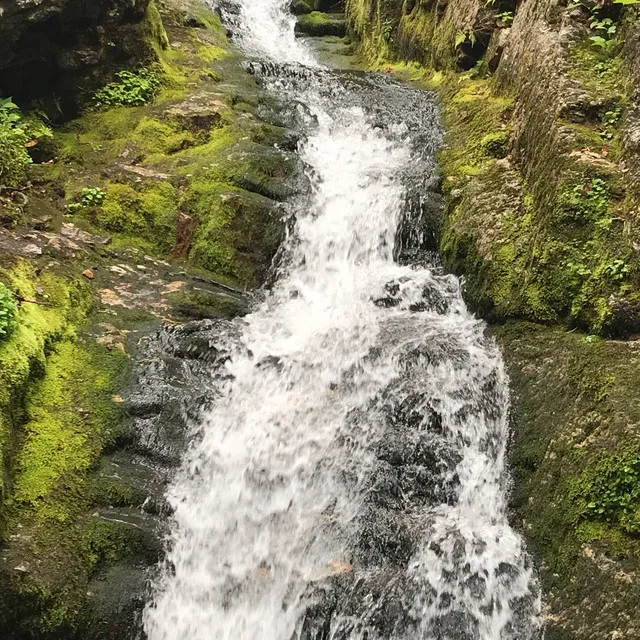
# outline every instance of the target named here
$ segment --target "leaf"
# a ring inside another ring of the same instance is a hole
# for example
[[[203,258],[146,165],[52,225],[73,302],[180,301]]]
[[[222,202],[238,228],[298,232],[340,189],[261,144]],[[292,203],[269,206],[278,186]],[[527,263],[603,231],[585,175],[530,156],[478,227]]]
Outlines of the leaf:
[[[618,4],[626,6],[629,5],[635,5],[640,4],[640,0],[613,0],[613,4]]]
[[[457,49],[460,46],[465,42],[467,38],[467,34],[464,31],[460,30],[456,33],[455,39],[455,43],[454,47]]]
[[[601,47],[603,48],[607,46],[607,42],[603,37],[599,36],[593,36],[589,38],[592,42],[594,47],[595,46]]]

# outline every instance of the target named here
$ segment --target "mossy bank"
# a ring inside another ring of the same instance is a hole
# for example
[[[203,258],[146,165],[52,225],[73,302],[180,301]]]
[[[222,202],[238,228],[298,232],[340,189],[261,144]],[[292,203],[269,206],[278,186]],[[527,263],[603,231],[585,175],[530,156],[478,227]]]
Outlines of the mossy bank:
[[[60,2],[48,13],[38,12],[37,2],[8,13],[15,27],[14,47],[24,47],[25,59],[13,56],[0,67],[0,139],[3,146],[0,195],[0,511],[0,627],[2,638],[127,638],[137,634],[135,622],[143,602],[147,568],[159,561],[162,551],[162,467],[171,463],[137,441],[126,391],[142,356],[136,345],[158,327],[195,318],[229,317],[246,312],[249,293],[264,282],[286,227],[288,197],[304,186],[298,160],[288,151],[295,134],[275,123],[280,107],[242,68],[218,17],[201,2],[135,2],[127,10],[115,0],[88,10],[84,3]],[[64,16],[74,24],[88,20],[101,36],[45,41],[53,56],[37,73],[54,73],[46,65],[55,64],[53,103],[49,83],[23,90],[16,83],[25,63],[38,66],[29,45],[43,21],[53,29]],[[65,67],[64,60],[93,46],[92,60]],[[128,476],[121,460],[133,457],[141,464]]]
[[[514,393],[512,458],[514,517],[527,536],[540,569],[545,595],[546,638],[565,639],[635,638],[640,634],[638,512],[640,457],[637,428],[637,336],[640,332],[640,267],[637,216],[638,193],[637,110],[636,102],[638,43],[635,8],[614,3],[496,2],[461,0],[445,3],[417,1],[347,0],[346,11],[348,26],[368,64],[439,92],[448,139],[440,160],[446,208],[440,232],[441,251],[447,269],[465,277],[464,293],[469,305],[492,323],[509,368]]]

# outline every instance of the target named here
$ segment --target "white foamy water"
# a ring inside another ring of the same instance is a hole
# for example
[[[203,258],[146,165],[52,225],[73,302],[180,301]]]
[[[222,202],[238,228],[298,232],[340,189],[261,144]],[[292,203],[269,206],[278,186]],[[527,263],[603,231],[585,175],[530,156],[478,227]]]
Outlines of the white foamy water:
[[[167,495],[175,511],[169,564],[143,619],[149,640],[327,640],[331,639],[530,640],[539,637],[536,583],[519,536],[509,528],[505,514],[505,448],[507,437],[508,387],[499,353],[480,322],[465,310],[456,279],[425,268],[401,266],[394,261],[395,240],[408,203],[409,175],[434,154],[416,143],[416,128],[406,125],[416,109],[389,109],[380,125],[381,102],[374,110],[368,98],[355,99],[360,80],[337,79],[317,64],[304,42],[293,37],[293,21],[281,0],[237,0],[226,7],[239,44],[251,56],[274,63],[265,84],[281,98],[306,105],[308,132],[299,154],[308,167],[313,191],[310,204],[301,201],[279,281],[259,308],[243,320],[242,343],[227,366],[233,378],[217,407],[202,418],[201,433]],[[381,81],[371,89],[377,100],[423,100],[424,110],[434,114],[431,98]],[[432,118],[424,117],[424,127],[431,127],[435,148],[439,134]],[[279,74],[277,64],[299,63],[293,80],[290,66]]]

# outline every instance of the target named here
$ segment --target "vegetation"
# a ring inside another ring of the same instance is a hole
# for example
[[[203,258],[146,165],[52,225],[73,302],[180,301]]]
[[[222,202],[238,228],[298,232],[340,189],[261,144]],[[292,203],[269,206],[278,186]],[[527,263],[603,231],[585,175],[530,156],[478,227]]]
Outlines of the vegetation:
[[[276,202],[291,193],[284,180],[296,167],[274,148],[284,131],[253,119],[261,98],[254,83],[228,54],[225,34],[216,15],[200,6],[192,14],[170,15],[172,41],[183,45],[169,49],[163,23],[152,1],[146,29],[156,58],[142,60],[149,66],[139,71],[124,71],[94,96],[85,112],[54,130],[53,153],[42,158],[41,147],[29,146],[38,120],[22,115],[12,101],[3,101],[4,128],[20,142],[11,147],[20,161],[4,168],[10,156],[0,152],[2,202],[29,199],[24,219],[32,223],[36,214],[55,240],[45,251],[56,257],[35,265],[17,258],[13,251],[0,259],[0,333],[0,538],[6,560],[0,568],[0,627],[23,637],[85,637],[81,626],[92,616],[91,582],[121,563],[129,569],[158,560],[159,544],[149,530],[119,522],[108,522],[96,515],[99,508],[141,506],[148,492],[99,473],[101,455],[127,430],[120,396],[130,367],[124,344],[107,343],[111,324],[131,328],[131,324],[157,322],[156,316],[137,309],[95,309],[97,281],[109,278],[105,266],[139,251],[165,265],[176,245],[180,211],[187,220],[180,257],[190,262],[189,272],[211,270],[216,278],[251,287],[261,280],[281,237],[282,215]],[[165,299],[178,310],[207,317],[236,315],[244,310],[244,300],[178,288]],[[109,234],[110,248],[84,243],[80,251],[60,233],[62,205],[82,233]],[[222,73],[234,90],[218,88]],[[39,164],[28,168],[31,149]],[[109,633],[121,621],[109,619]]]
[[[574,494],[579,502],[582,518],[604,521],[610,525],[616,525],[629,534],[640,534],[640,452],[632,448],[631,450],[611,456],[604,457],[595,463],[592,468],[585,471],[575,483]]]
[[[28,165],[32,162],[28,148],[37,146],[42,140],[53,137],[50,129],[35,118],[25,118],[16,104],[9,98],[0,98],[0,185],[7,187],[19,187],[25,178]]]
[[[118,80],[108,84],[97,92],[94,97],[94,106],[99,109],[107,107],[120,106],[139,106],[150,102],[159,92],[161,85],[161,79],[155,71],[143,68],[136,72],[128,71],[122,71],[116,74]]]
[[[345,27],[344,22],[333,18],[329,15],[318,11],[314,11],[310,13],[298,16],[297,29],[306,34],[314,36],[335,35],[340,36],[345,34]]]
[[[17,326],[16,311],[17,313],[17,303],[14,296],[6,286],[0,282],[0,341],[4,340],[10,336]]]

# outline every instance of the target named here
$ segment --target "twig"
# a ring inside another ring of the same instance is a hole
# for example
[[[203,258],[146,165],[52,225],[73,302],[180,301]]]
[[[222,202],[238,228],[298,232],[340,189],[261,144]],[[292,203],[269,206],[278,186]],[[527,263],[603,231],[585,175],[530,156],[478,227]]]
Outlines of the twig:
[[[25,298],[21,296],[16,295],[15,297],[18,302],[22,304],[23,303],[29,303],[38,305],[43,306],[52,306],[52,304],[51,303],[43,302],[36,300]]]

